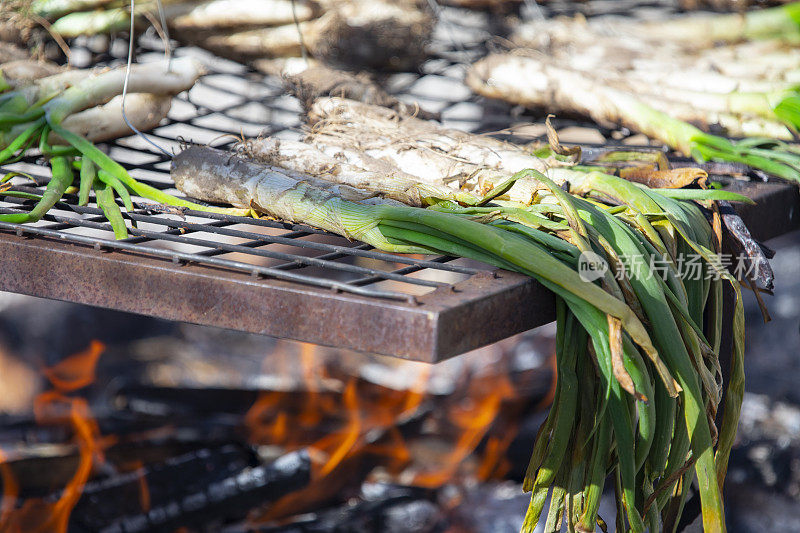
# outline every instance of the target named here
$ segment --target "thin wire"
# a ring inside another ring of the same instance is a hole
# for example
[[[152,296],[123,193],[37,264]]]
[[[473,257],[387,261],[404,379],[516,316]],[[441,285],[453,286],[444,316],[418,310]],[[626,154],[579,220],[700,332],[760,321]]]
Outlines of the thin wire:
[[[443,15],[443,10],[436,0],[428,0],[428,3],[435,16],[437,21],[442,24],[454,48],[460,53],[465,54],[466,50],[458,40],[456,37],[455,31],[451,21],[445,19]],[[464,61],[458,61],[457,63],[462,66],[466,65],[466,60]]]
[[[134,20],[135,0],[130,0],[131,11],[130,18],[129,44],[125,76],[123,86],[121,107],[123,119],[129,128],[148,143],[171,159],[173,155],[164,148],[160,146],[150,139],[145,134],[135,127],[127,117],[125,105],[132,62],[134,43]],[[163,9],[160,9],[161,14],[163,15]],[[161,8],[160,0],[158,2],[160,8]],[[167,47],[169,45],[167,40]],[[164,28],[166,32],[166,26]]]
[[[157,0],[157,3],[162,30],[164,34],[165,55],[168,62],[168,72],[171,72],[172,60],[173,56],[172,51],[169,31],[166,19],[165,11],[161,0]]]
[[[302,32],[296,10],[296,0],[291,0],[292,14],[295,26],[297,30],[299,40],[301,47],[301,52],[302,58],[307,68],[309,65],[308,56]]]

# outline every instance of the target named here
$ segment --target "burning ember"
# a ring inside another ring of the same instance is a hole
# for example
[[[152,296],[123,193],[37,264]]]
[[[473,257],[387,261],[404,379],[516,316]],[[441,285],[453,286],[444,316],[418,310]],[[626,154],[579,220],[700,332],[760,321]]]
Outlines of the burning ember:
[[[262,393],[245,416],[251,442],[260,445],[277,445],[288,450],[306,449],[311,459],[311,483],[304,490],[293,493],[277,502],[259,517],[259,521],[272,520],[296,514],[328,500],[340,490],[349,473],[363,469],[365,464],[379,469],[384,478],[419,487],[438,488],[462,476],[473,475],[482,480],[502,470],[504,453],[516,433],[514,427],[485,439],[494,425],[509,424],[499,418],[503,408],[512,408],[518,396],[507,374],[499,373],[470,379],[464,392],[452,398],[437,398],[429,392],[430,368],[423,369],[409,388],[400,390],[378,385],[363,379],[349,378],[341,392],[325,390],[325,384],[335,380],[315,364],[315,351],[325,349],[302,343],[300,350],[303,373],[304,394],[298,399],[296,395],[274,391]],[[435,448],[410,442],[404,434],[419,438],[419,425],[426,426],[421,433],[433,433],[441,440]],[[483,458],[470,466],[466,461],[485,440]]]
[[[129,385],[109,391],[107,381],[119,378],[96,370],[105,346],[94,340],[86,349],[40,371],[51,387],[34,398],[32,409],[35,436],[13,443],[6,434],[0,457],[3,497],[0,507],[0,532],[89,530],[132,531],[205,529],[204,523],[239,524],[239,528],[281,528],[309,515],[365,496],[359,491],[386,486],[385,505],[404,505],[421,497],[431,507],[442,487],[464,486],[491,479],[501,479],[516,469],[508,454],[524,412],[535,411],[551,387],[549,367],[525,372],[511,371],[508,356],[518,343],[514,340],[474,355],[494,362],[448,371],[420,363],[355,359],[353,354],[306,344],[279,341],[264,362],[265,373],[282,379],[272,387],[259,386],[259,390],[193,386]],[[168,375],[150,360],[150,376]],[[55,467],[36,466],[35,476],[27,475],[38,460]],[[532,435],[519,447],[527,453]],[[287,385],[286,376],[299,378]],[[173,353],[165,364],[180,357]],[[451,497],[446,506],[458,505]]]

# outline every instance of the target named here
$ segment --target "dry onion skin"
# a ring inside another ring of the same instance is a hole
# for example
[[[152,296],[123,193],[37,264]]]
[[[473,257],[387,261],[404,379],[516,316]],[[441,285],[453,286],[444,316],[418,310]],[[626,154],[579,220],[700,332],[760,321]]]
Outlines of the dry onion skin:
[[[165,16],[172,36],[184,42],[200,46],[224,57],[239,61],[262,61],[276,58],[301,57],[305,49],[312,58],[333,65],[351,68],[389,70],[406,70],[416,68],[427,56],[426,46],[432,35],[434,18],[425,2],[412,1],[373,0],[369,2],[354,0],[253,0],[246,2],[234,0],[211,0],[199,3],[185,0],[163,0]],[[46,0],[33,3],[31,9],[37,16],[52,20],[52,31],[63,37],[100,34],[126,30],[131,24],[131,10],[113,3],[78,0]],[[156,0],[143,0],[135,5],[134,22],[139,27],[146,27],[150,19],[158,14]]]
[[[521,47],[509,52],[492,54],[474,64],[467,74],[467,84],[478,94],[552,112],[583,114],[603,125],[625,125],[701,161],[711,160],[739,162],[789,180],[800,180],[800,151],[792,142],[800,125],[800,96],[796,89],[800,74],[800,53],[793,44],[800,38],[800,4],[795,3],[745,14],[688,16],[672,22],[648,23],[616,23],[611,19],[584,20],[580,19],[537,22],[521,27],[513,38]],[[738,141],[711,134],[721,130]],[[660,49],[657,57],[648,52],[655,48]],[[692,80],[691,88],[685,85],[687,78]]]

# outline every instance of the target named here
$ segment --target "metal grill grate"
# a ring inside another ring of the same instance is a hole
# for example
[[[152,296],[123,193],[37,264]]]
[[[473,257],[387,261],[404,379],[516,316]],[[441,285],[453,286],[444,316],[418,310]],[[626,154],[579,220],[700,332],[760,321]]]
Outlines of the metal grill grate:
[[[110,225],[103,223],[102,213],[95,207],[77,207],[76,196],[68,196],[37,226],[0,225],[1,229],[115,250],[135,251],[180,262],[186,261],[376,297],[403,300],[473,275],[486,267],[466,266],[445,257],[418,259],[385,254],[336,238],[313,239],[309,237],[326,233],[308,227],[197,212],[185,212],[185,218],[149,211],[147,200],[135,203],[140,209],[123,216],[140,225],[125,242],[114,241]],[[231,144],[231,137],[273,135],[296,138],[300,136],[299,102],[285,93],[280,80],[195,49],[178,49],[177,54],[199,54],[210,71],[188,92],[176,97],[166,122],[148,135],[167,150],[178,151],[182,142]],[[428,109],[441,113],[446,123],[470,130],[504,129],[510,125],[510,117],[502,107],[497,112],[475,116],[477,100],[463,84],[461,74],[466,65],[484,53],[490,34],[486,29],[489,15],[444,8],[437,39],[432,45],[433,56],[418,73],[401,73],[384,80],[394,91],[420,102]],[[130,137],[107,144],[107,152],[130,171],[134,177],[162,189],[170,189],[169,159],[138,137]],[[98,44],[79,40],[75,52],[88,64],[117,64],[123,62],[124,38],[110,42],[100,54],[90,52]],[[31,158],[6,169],[28,172],[42,187],[48,182],[47,169]],[[139,42],[138,58],[161,54],[159,41],[152,35],[145,35]],[[11,199],[0,204],[0,212],[6,213],[29,207],[29,202]],[[552,4],[549,9],[558,14],[576,4]],[[384,281],[396,281],[396,290],[381,288]],[[31,187],[17,186],[18,191],[38,192]],[[270,244],[288,247],[277,252]],[[73,231],[78,228],[94,231],[88,233]],[[444,277],[428,271],[436,271],[449,274]],[[228,258],[229,254],[238,254],[236,260]]]
[[[135,211],[124,214],[129,224],[136,223],[127,240],[115,241],[110,227],[92,201],[88,207],[77,206],[77,197],[68,195],[38,223],[26,225],[0,223],[0,288],[20,292],[202,323],[430,361],[472,349],[549,320],[550,296],[543,292],[540,311],[526,302],[536,285],[528,279],[508,273],[490,275],[491,267],[462,259],[390,255],[307,226],[191,211],[165,212],[146,200],[134,198]],[[209,143],[226,148],[238,137],[264,135],[300,138],[300,103],[285,94],[280,80],[196,49],[178,48],[176,55],[197,54],[210,70],[190,91],[175,98],[167,120],[148,136],[169,151],[178,151],[184,142]],[[416,100],[462,128],[475,129],[480,118],[473,103],[463,120],[464,104],[475,100],[462,84],[460,68],[483,53],[488,15],[465,12],[463,18],[445,10],[445,24],[460,23],[437,31],[445,36],[434,44],[434,55],[418,73],[399,73],[382,80],[392,91]],[[135,178],[175,194],[169,175],[169,159],[139,137],[129,137],[101,146]],[[73,44],[73,58],[87,66],[121,64],[128,42],[121,38],[102,43],[102,39],[80,40]],[[3,169],[29,173],[38,183],[19,183],[17,190],[40,193],[50,177],[43,160],[29,158]],[[138,60],[161,54],[156,36],[146,34],[138,41]],[[11,198],[0,203],[2,214],[30,208],[29,201]],[[463,42],[449,42],[457,33]]]
[[[430,361],[460,353],[551,320],[551,296],[530,279],[509,273],[500,274],[477,262],[445,257],[412,257],[387,254],[307,226],[191,211],[167,212],[148,201],[134,198],[135,211],[124,214],[129,224],[136,223],[127,240],[117,242],[98,207],[79,207],[75,195],[68,195],[37,224],[23,225],[0,223],[0,289],[309,341]],[[281,81],[197,49],[180,47],[175,54],[198,54],[210,70],[190,91],[175,98],[167,120],[148,135],[159,145],[174,152],[186,141],[228,147],[236,138],[270,134],[285,138],[300,138],[299,102],[284,93]],[[418,72],[388,75],[382,81],[391,92],[441,114],[446,125],[473,131],[496,131],[524,118],[507,105],[479,101],[462,83],[463,68],[491,47],[490,14],[446,8],[437,27],[431,57]],[[169,176],[169,158],[135,135],[102,146],[137,179],[177,195]],[[104,43],[101,39],[76,41],[74,56],[86,64],[121,64],[128,42],[120,37]],[[28,172],[38,184],[20,183],[16,189],[39,193],[50,177],[46,166],[34,157],[1,169]],[[155,36],[147,33],[138,41],[139,60],[163,53]],[[0,214],[29,209],[29,201],[10,198],[0,202]],[[590,12],[607,11],[613,2],[594,1],[576,6]],[[619,132],[601,131],[600,144],[621,143]],[[575,2],[548,3],[551,14],[576,8]],[[587,131],[597,132],[596,127],[573,122]]]
[[[381,253],[364,244],[356,244],[313,228],[273,221],[189,211],[180,215],[153,211],[158,207],[143,199],[134,202],[138,209],[124,216],[139,227],[131,229],[132,238],[115,242],[109,223],[105,223],[99,208],[77,206],[77,196],[68,195],[40,223],[33,225],[0,224],[0,228],[20,235],[56,238],[63,241],[105,249],[146,254],[180,263],[187,262],[378,298],[411,301],[418,295],[460,281],[488,267],[478,265],[470,266],[446,257],[418,258]],[[152,140],[169,150],[178,150],[184,141],[220,144],[220,140],[230,143],[233,136],[281,135],[295,138],[300,136],[299,103],[284,94],[280,80],[252,72],[245,67],[200,53],[211,70],[191,91],[176,98],[166,123],[149,134]],[[169,177],[169,159],[139,138],[133,137],[108,143],[107,152],[130,171],[135,178],[177,195]],[[3,169],[26,172],[36,180],[38,187],[19,185],[14,189],[38,193],[49,179],[46,167],[32,157]],[[31,201],[10,198],[0,204],[0,212],[8,213],[30,208]],[[156,54],[157,41],[144,37],[138,57]],[[123,58],[98,57],[105,63],[116,63]],[[198,51],[178,49],[178,54]]]

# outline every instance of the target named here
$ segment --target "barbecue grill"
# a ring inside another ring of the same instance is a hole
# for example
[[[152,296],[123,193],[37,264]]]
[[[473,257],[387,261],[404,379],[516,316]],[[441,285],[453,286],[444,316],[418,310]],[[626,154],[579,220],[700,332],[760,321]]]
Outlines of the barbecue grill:
[[[183,528],[275,531],[394,530],[387,516],[401,517],[397,530],[422,530],[421,524],[466,524],[478,531],[516,530],[529,503],[518,487],[555,384],[554,328],[543,328],[434,367],[243,335],[226,335],[171,323],[170,335],[111,346],[99,367],[100,342],[64,360],[70,383],[95,381],[80,393],[58,389],[49,359],[42,365],[53,389],[37,396],[35,415],[4,415],[0,476],[7,488],[20,479],[19,501],[44,518],[70,486],[83,493],[68,517],[70,530],[143,531]],[[38,224],[0,224],[0,290],[416,360],[433,363],[554,320],[554,296],[530,278],[463,258],[390,255],[305,225],[171,208],[134,198],[135,211],[124,213],[131,237],[119,242],[94,202],[83,208],[68,194]],[[175,98],[168,119],[147,136],[170,153],[194,142],[230,149],[236,139],[264,134],[293,140],[302,137],[299,102],[286,95],[280,80],[195,49],[181,48],[177,54],[200,54],[210,71],[191,91]],[[496,16],[444,7],[430,58],[417,73],[383,74],[382,84],[392,93],[441,114],[446,125],[469,131],[494,132],[519,141],[544,140],[543,117],[472,96],[461,81],[464,65],[486,53]],[[789,495],[796,477],[785,431],[769,442],[751,428],[734,451],[726,491],[733,522],[746,516],[787,518],[758,499],[777,487],[769,472],[785,469],[784,492]],[[768,180],[735,165],[708,164],[711,177],[759,202],[736,207],[755,238],[764,241],[800,227],[800,195],[795,185]],[[141,181],[175,194],[169,175],[170,156],[141,138],[134,136],[100,146]],[[658,150],[641,137],[558,116],[561,141],[579,143],[587,153],[634,147]],[[554,1],[537,8],[549,16],[570,13],[663,14],[665,2]],[[127,37],[72,42],[78,66],[119,64],[125,60]],[[80,320],[102,329],[91,308],[79,309],[54,326],[45,316],[8,308],[8,331],[24,323],[82,338],[71,325]],[[37,181],[15,186],[20,191],[41,192],[50,177],[47,168],[35,156],[0,169],[26,172]],[[137,57],[163,53],[152,31],[137,40]],[[701,511],[697,494],[688,499],[681,529]],[[0,201],[0,214],[30,208],[23,199]],[[729,362],[731,332],[722,329],[721,365]],[[78,409],[85,400],[92,410],[64,422],[64,408]],[[409,466],[396,476],[389,467],[410,450]],[[85,465],[95,468],[85,485],[70,480]],[[766,406],[749,415],[777,428]],[[157,335],[146,327],[116,318],[139,335]],[[97,424],[97,435],[81,437],[78,424]],[[773,416],[786,418],[790,407],[775,401]],[[38,350],[20,351],[14,355],[37,363]],[[733,293],[727,286],[723,304],[730,314]],[[104,341],[118,330],[105,324]],[[15,383],[14,373],[4,373],[7,383]],[[673,164],[695,163],[670,156]],[[37,335],[24,332],[21,345]],[[39,416],[53,412],[57,423]],[[59,360],[68,349],[55,347]],[[764,386],[774,391],[773,375]],[[287,524],[264,523],[277,517]]]
[[[116,242],[98,207],[78,207],[76,196],[68,196],[33,226],[0,223],[0,289],[167,318],[430,362],[436,362],[553,320],[553,297],[534,280],[472,261],[442,257],[415,257],[387,254],[307,226],[201,212],[173,210],[140,200],[126,218],[137,225],[126,240]],[[205,54],[211,70],[187,95],[178,96],[166,122],[149,135],[158,145],[174,150],[186,142],[230,144],[232,137],[266,134],[296,139],[301,135],[297,101],[285,95],[279,80]],[[389,77],[386,84],[399,96],[416,100],[441,116],[448,125],[476,131],[496,131],[512,125],[508,106],[494,103],[482,108],[461,82],[462,65],[484,53],[486,36],[474,19],[445,10],[431,58],[417,74],[403,73]],[[782,183],[733,181],[731,187],[759,202],[757,206],[745,206],[740,213],[756,238],[764,240],[800,227],[798,188]],[[106,144],[108,152],[137,178],[161,189],[170,189],[169,158],[139,137],[131,137]],[[21,170],[36,178],[37,185],[17,187],[32,193],[50,178],[33,157],[3,169]],[[123,57],[112,52],[126,48],[114,39],[100,56],[83,49],[92,62],[119,63]],[[147,34],[139,42],[138,57],[159,53],[160,41]],[[10,198],[0,204],[0,213],[17,212],[24,200]],[[618,132],[600,130],[606,145],[623,143]],[[726,171],[717,164],[710,172]],[[559,3],[549,7],[558,13]]]

